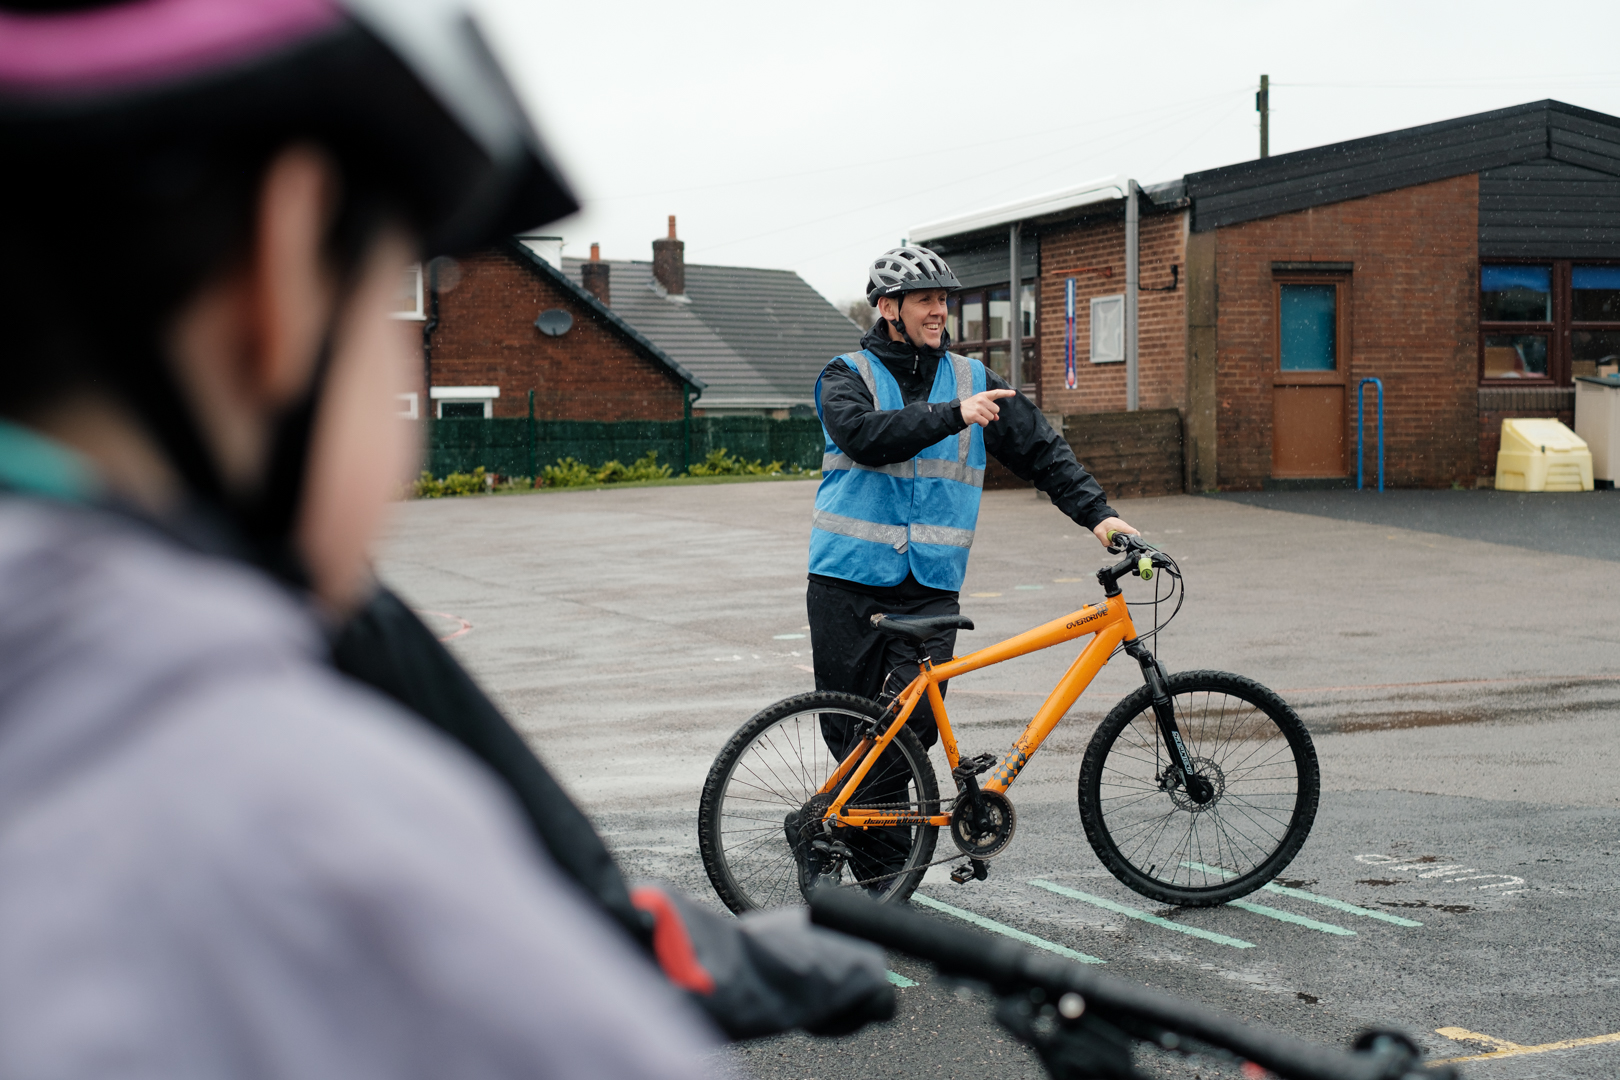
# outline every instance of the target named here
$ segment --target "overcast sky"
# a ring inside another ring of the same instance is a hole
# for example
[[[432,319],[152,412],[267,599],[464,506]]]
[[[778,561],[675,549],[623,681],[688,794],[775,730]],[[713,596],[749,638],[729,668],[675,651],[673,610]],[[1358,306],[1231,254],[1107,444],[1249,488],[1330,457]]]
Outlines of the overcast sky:
[[[835,303],[860,296],[870,259],[906,236],[910,226],[1119,173],[1150,183],[1258,156],[1255,86],[1262,71],[1272,78],[1271,150],[1274,154],[1549,97],[1620,116],[1620,2],[1364,0],[1351,4],[1156,0],[1152,3],[841,3],[537,3],[532,0],[479,0],[495,41],[584,202],[583,212],[548,229],[566,238],[565,254],[582,256],[599,240],[605,257],[645,259],[675,213],[688,261],[793,269]]]

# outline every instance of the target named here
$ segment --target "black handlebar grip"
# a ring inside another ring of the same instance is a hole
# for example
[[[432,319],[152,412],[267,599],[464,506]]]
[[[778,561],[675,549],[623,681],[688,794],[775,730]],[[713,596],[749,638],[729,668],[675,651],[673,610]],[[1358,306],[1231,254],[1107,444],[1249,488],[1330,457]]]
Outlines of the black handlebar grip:
[[[814,923],[932,963],[942,972],[982,981],[1002,992],[1040,985],[1052,998],[1070,990],[1080,993],[1095,1012],[1114,1019],[1147,1023],[1227,1049],[1291,1080],[1388,1080],[1422,1075],[1436,1080],[1456,1074],[1446,1067],[1426,1071],[1421,1064],[1394,1053],[1354,1053],[1251,1027],[1199,1004],[1125,980],[1090,972],[1077,965],[968,928],[954,926],[904,907],[880,904],[849,889],[822,887],[810,897],[810,916]]]
[[[977,931],[948,924],[904,907],[880,904],[849,889],[825,887],[814,892],[810,899],[811,922],[933,963],[943,971],[966,976],[1000,986],[1018,979],[1025,950],[1010,941],[1003,941]]]

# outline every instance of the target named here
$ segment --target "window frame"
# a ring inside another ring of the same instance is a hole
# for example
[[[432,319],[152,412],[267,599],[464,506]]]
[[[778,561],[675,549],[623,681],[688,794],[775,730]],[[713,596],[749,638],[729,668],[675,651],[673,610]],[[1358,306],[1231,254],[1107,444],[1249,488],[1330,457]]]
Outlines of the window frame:
[[[1574,265],[1620,267],[1620,260],[1596,258],[1480,258],[1475,283],[1476,315],[1482,310],[1482,268],[1492,265],[1551,266],[1551,322],[1509,322],[1477,318],[1477,377],[1480,387],[1572,387],[1574,379],[1572,333],[1578,330],[1620,332],[1620,320],[1576,322],[1573,317],[1573,269]],[[1524,333],[1547,333],[1549,340],[1548,375],[1517,378],[1486,377],[1484,365],[1485,341],[1487,334]]]
[[[425,302],[425,269],[423,263],[417,262],[407,267],[405,272],[414,276],[414,310],[397,310],[389,313],[389,319],[405,321],[426,321]]]
[[[987,333],[990,325],[989,310],[992,292],[1005,288],[1009,293],[1010,324],[1022,328],[1022,292],[1015,298],[1007,282],[990,282],[960,289],[952,296],[952,309],[948,323],[952,338],[951,347],[953,352],[979,360],[990,371],[989,355],[992,349],[1001,348],[1011,351],[1012,337],[974,339],[970,341],[959,339],[956,333],[963,322],[961,300],[968,295],[979,295],[981,323]],[[1029,290],[1033,303],[1031,333],[1022,337],[1024,386],[1014,389],[1037,388],[1039,384],[1036,376],[1040,355],[1040,280],[1038,276],[1024,280],[1022,287]]]
[[[483,419],[493,418],[493,402],[501,396],[499,386],[485,385],[483,386],[434,386],[430,388],[429,397],[433,405],[432,412],[434,420],[443,419],[443,406],[448,403],[459,404],[481,404],[483,409]]]
[[[1349,334],[1352,272],[1340,270],[1273,270],[1272,275],[1272,373],[1274,385],[1338,385],[1347,383],[1351,361]],[[1326,371],[1286,370],[1282,367],[1281,293],[1284,285],[1332,285],[1335,289],[1335,323],[1334,330],[1335,368]]]

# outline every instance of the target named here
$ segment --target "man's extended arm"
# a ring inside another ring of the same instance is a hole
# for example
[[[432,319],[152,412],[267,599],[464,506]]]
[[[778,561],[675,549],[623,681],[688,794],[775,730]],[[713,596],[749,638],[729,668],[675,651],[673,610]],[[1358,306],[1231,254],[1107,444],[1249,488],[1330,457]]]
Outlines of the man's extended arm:
[[[1115,514],[1098,482],[1077,460],[1067,442],[1052,427],[1030,399],[1020,394],[998,401],[1000,413],[998,418],[984,427],[986,450],[1019,476],[1050,496],[1057,508],[1088,530]],[[986,369],[989,389],[1009,389],[1009,384],[994,372]]]
[[[965,428],[957,402],[933,403],[921,400],[898,410],[879,410],[862,377],[839,358],[827,365],[820,378],[821,418],[834,444],[860,465],[878,466],[909,460],[923,450]]]

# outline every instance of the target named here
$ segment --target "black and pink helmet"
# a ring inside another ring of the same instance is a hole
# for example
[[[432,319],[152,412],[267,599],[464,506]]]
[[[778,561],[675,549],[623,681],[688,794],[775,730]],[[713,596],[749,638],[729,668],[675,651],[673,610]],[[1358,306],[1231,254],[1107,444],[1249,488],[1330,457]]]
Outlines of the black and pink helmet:
[[[280,130],[344,149],[344,165],[380,176],[417,226],[429,253],[467,249],[564,216],[578,207],[467,8],[451,0],[0,0],[0,143],[8,147],[9,168],[28,168],[30,155],[82,154],[100,145],[116,148],[159,143],[184,134],[229,140],[234,130]]]

